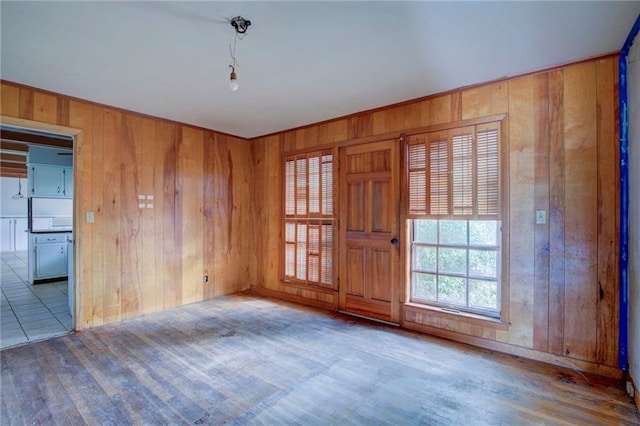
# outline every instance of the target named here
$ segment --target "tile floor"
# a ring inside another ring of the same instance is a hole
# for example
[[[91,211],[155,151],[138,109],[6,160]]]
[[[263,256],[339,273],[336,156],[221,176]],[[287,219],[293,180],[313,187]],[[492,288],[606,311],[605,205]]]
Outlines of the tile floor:
[[[32,285],[27,284],[27,252],[1,252],[0,288],[1,292],[0,316],[0,349],[11,347],[34,341],[46,339],[50,337],[68,333],[72,327],[72,319],[68,307],[67,280],[56,282]]]

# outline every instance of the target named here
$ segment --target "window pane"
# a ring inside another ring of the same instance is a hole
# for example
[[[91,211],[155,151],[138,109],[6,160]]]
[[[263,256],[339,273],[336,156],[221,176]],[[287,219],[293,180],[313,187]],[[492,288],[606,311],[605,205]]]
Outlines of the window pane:
[[[469,250],[469,275],[488,277],[493,278],[497,278],[497,252],[492,250]]]
[[[437,220],[416,220],[414,228],[414,240],[418,242],[431,243],[437,243]]]
[[[414,269],[418,270],[436,272],[437,270],[437,250],[435,247],[431,247],[415,246],[414,251],[415,249],[415,262]]]
[[[437,299],[436,277],[435,275],[419,273],[413,273],[413,284],[414,284],[412,296],[420,299],[436,301]]]
[[[464,305],[466,305],[466,293],[465,278],[453,277],[444,275],[440,275],[438,278],[438,301],[443,302]]]
[[[467,245],[467,220],[461,220],[455,221],[447,220],[439,220],[440,241],[439,239],[440,244],[448,244]]]
[[[440,247],[439,251],[438,268],[439,272],[449,273],[466,274],[467,264],[466,254],[467,249],[447,248]]]
[[[469,245],[489,245],[494,246],[498,245],[497,237],[498,221],[479,221],[475,220],[469,222]]]
[[[498,310],[498,299],[497,295],[498,285],[496,281],[486,281],[469,279],[469,305],[474,307],[485,308],[494,310]]]

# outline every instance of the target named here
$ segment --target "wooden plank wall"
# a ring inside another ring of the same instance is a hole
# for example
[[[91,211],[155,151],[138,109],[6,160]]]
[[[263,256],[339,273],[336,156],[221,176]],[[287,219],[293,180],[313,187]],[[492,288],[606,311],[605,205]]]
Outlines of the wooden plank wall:
[[[496,325],[463,317],[405,306],[402,326],[546,360],[548,355],[580,362],[583,368],[603,366],[616,368],[618,332],[618,212],[617,57],[610,56],[507,80],[455,91],[409,103],[354,115],[254,140],[252,146],[254,177],[254,239],[258,248],[256,265],[250,272],[255,291],[322,306],[336,307],[336,294],[282,283],[280,269],[282,154],[296,150],[346,143],[355,139],[403,131],[425,126],[506,113],[505,125],[509,152],[507,165],[509,200],[509,241],[507,257],[509,276],[503,278],[509,287],[508,317],[511,325]],[[535,225],[535,210],[547,210],[549,220],[543,225]]]
[[[75,200],[81,212],[95,211],[95,223],[89,224],[80,218],[75,233],[80,271],[76,279],[81,288],[81,317],[77,319],[77,328],[87,328],[247,289],[249,284],[249,269],[254,251],[250,240],[252,176],[250,143],[246,140],[49,93],[3,81],[1,85],[1,115],[81,129],[81,144],[76,147],[75,168]],[[149,204],[151,208],[139,208],[138,203]],[[140,194],[154,199],[138,200]],[[208,275],[208,282],[203,282],[203,275]]]

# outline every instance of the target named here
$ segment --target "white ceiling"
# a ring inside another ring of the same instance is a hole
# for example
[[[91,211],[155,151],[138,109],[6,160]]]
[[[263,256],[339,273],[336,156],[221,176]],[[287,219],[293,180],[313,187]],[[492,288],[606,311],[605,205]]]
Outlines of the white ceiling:
[[[640,1],[626,2],[171,2],[13,2],[1,1],[1,78],[85,99],[245,137],[252,137],[469,85],[619,50],[640,12]],[[240,15],[253,21],[244,40],[237,42],[239,91],[231,92],[228,87],[229,44],[235,34],[227,19]]]

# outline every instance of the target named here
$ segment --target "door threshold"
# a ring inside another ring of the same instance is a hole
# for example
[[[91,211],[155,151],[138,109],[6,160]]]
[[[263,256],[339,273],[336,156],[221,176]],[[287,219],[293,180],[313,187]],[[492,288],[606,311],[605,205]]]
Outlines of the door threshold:
[[[391,326],[398,327],[399,327],[399,324],[375,318],[369,317],[362,315],[346,311],[340,310],[339,309],[339,313],[363,319],[380,323]]]

